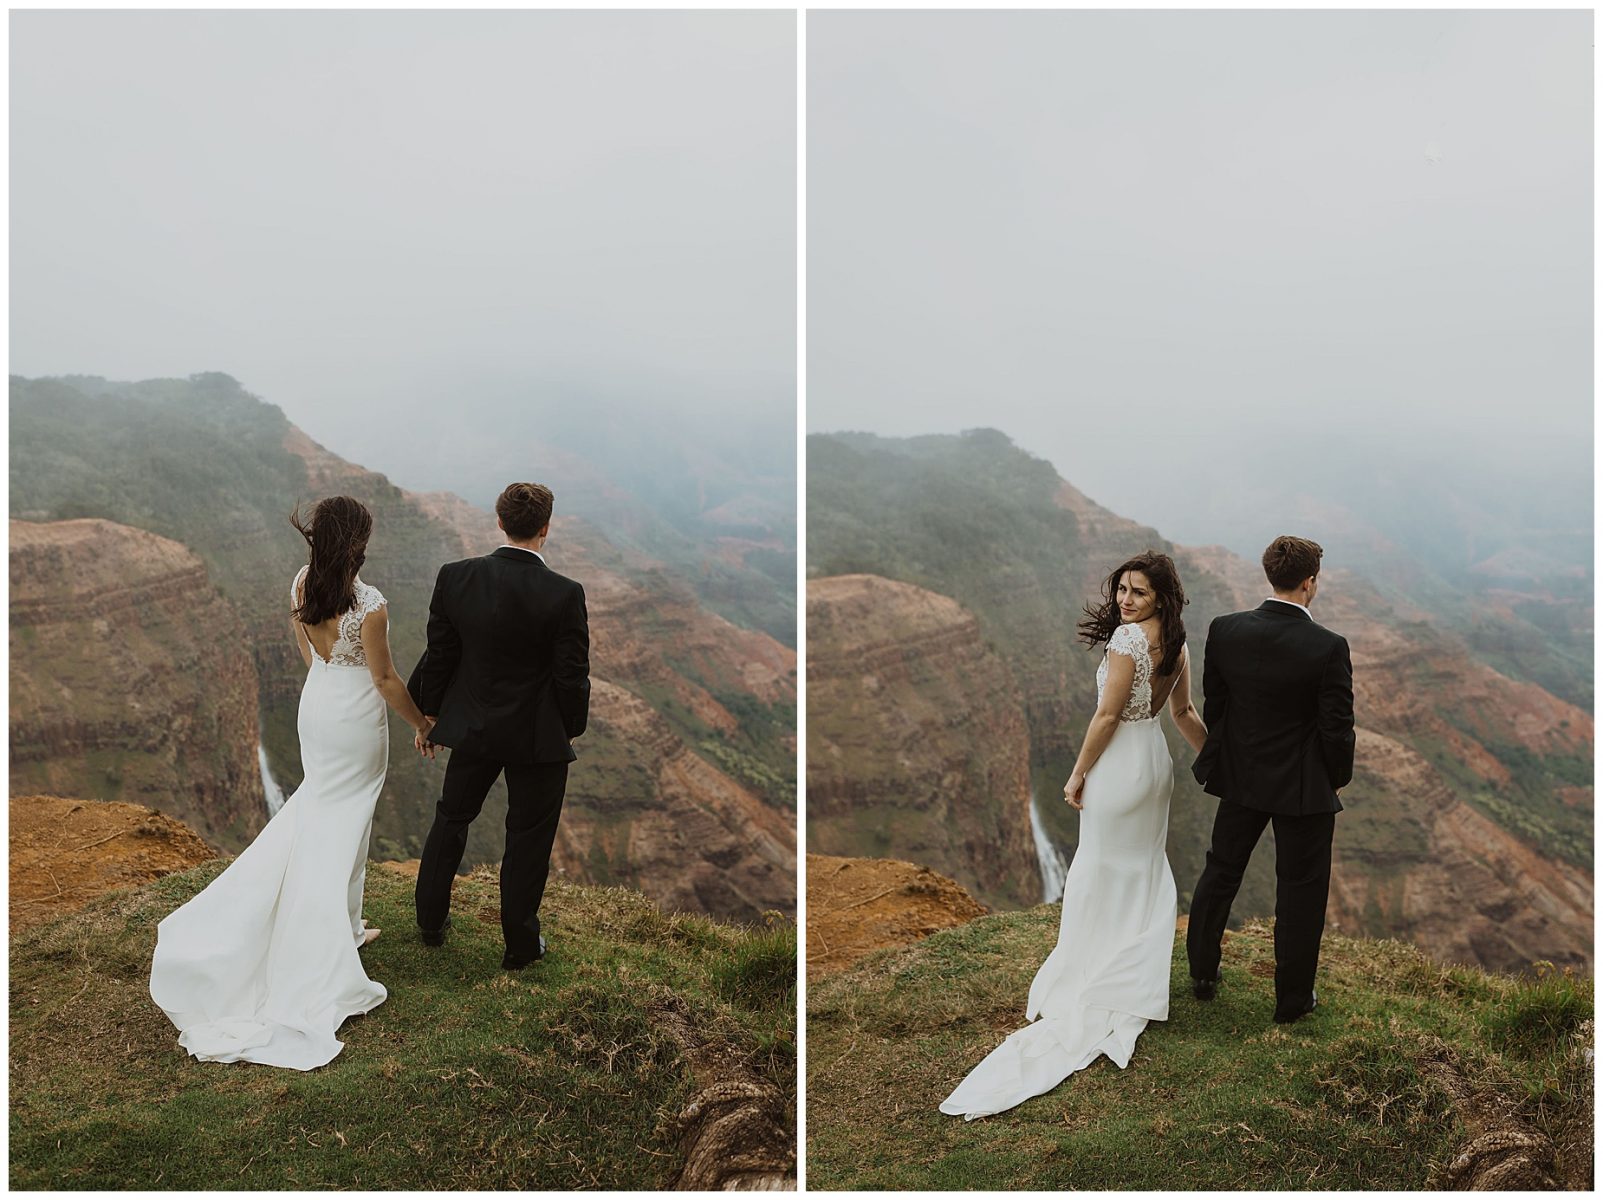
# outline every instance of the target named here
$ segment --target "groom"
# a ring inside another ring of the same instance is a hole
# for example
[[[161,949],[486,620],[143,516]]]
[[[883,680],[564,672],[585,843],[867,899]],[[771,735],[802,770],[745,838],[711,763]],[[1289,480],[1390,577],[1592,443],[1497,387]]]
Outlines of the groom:
[[[1346,639],[1314,622],[1309,609],[1317,593],[1322,548],[1312,541],[1283,535],[1264,550],[1263,566],[1274,595],[1254,610],[1221,616],[1211,623],[1205,647],[1203,686],[1207,739],[1192,769],[1206,792],[1220,798],[1205,867],[1193,895],[1186,946],[1196,998],[1212,1000],[1218,984],[1223,932],[1251,854],[1265,826],[1273,822],[1276,866],[1275,949],[1276,1023],[1290,1023],[1317,1007],[1314,982],[1327,904],[1335,814],[1342,809],[1337,792],[1352,780],[1355,742],[1351,661]]]
[[[500,870],[501,920],[505,944],[502,967],[517,970],[541,958],[546,950],[538,917],[565,789],[568,764],[577,757],[569,743],[586,729],[589,695],[587,614],[582,586],[548,568],[541,553],[553,508],[552,491],[535,483],[511,483],[495,504],[499,527],[509,540],[489,555],[446,564],[439,571],[430,607],[426,650],[407,683],[422,713],[438,717],[426,740],[418,734],[418,749],[432,757],[434,745],[451,748],[440,800],[423,850],[416,890],[416,914],[423,942],[442,945],[449,920],[451,884],[464,853],[469,828],[493,783],[504,771],[508,790],[505,850]]]

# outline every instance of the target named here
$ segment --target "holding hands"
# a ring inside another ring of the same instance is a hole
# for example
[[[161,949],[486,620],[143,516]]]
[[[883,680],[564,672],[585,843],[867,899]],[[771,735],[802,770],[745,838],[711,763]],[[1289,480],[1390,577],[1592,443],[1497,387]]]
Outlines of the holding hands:
[[[438,719],[430,716],[424,716],[425,725],[415,730],[414,745],[422,756],[432,760],[436,757],[437,746],[429,740],[429,736]]]

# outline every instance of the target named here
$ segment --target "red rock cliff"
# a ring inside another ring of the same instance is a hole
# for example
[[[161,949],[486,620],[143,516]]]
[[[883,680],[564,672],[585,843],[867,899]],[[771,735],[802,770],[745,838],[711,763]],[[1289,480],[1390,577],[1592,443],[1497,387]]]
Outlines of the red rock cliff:
[[[98,519],[46,523],[10,522],[10,785],[12,794],[48,792],[141,804],[178,817],[216,845],[238,851],[265,822],[267,814],[258,761],[257,680],[243,623],[209,580],[201,561],[184,546],[151,533]]]
[[[570,772],[567,796],[552,861],[571,878],[590,883],[627,885],[641,891],[665,909],[713,913],[750,921],[771,909],[793,915],[796,909],[796,835],[793,815],[776,810],[686,745],[651,706],[623,687],[601,680],[592,680],[591,724],[582,744],[587,769]]]
[[[1040,902],[1042,885],[1029,820],[1029,734],[1017,686],[998,656],[984,644],[975,619],[954,600],[917,587],[871,575],[847,575],[808,580],[808,718],[807,813],[810,851],[833,855],[900,858],[919,862],[954,878],[986,902],[1014,908]]]

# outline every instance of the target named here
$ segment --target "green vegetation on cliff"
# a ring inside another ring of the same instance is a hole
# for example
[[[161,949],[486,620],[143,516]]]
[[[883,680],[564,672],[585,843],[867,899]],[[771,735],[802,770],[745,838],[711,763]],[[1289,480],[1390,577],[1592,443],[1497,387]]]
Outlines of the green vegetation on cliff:
[[[1100,508],[1067,486],[1050,463],[1026,453],[997,430],[977,429],[954,435],[889,438],[863,433],[813,434],[808,439],[808,576],[865,572],[911,583],[954,599],[975,616],[984,638],[1001,656],[1018,686],[1030,731],[1031,779],[1047,832],[1063,848],[1077,842],[1077,819],[1059,797],[1095,705],[1095,671],[1101,656],[1078,642],[1075,627],[1085,603],[1095,599],[1106,573],[1125,557],[1151,546],[1175,556],[1190,601],[1184,615],[1193,662],[1192,699],[1201,704],[1203,646],[1211,619],[1240,605],[1216,555],[1176,546],[1154,530]],[[1510,745],[1517,717],[1493,704],[1489,713],[1453,694],[1451,666],[1485,654],[1455,633],[1448,617],[1426,621],[1393,606],[1385,590],[1347,576],[1367,625],[1400,634],[1409,652],[1388,685],[1418,695],[1430,714],[1477,743],[1509,771],[1507,781],[1492,781],[1402,717],[1380,731],[1420,752],[1452,786],[1452,792],[1545,856],[1590,869],[1592,804],[1574,793],[1591,782],[1590,759]],[[1421,812],[1397,801],[1396,789],[1360,765],[1335,836],[1344,867],[1386,882],[1429,858]],[[1185,912],[1202,867],[1217,803],[1194,782],[1189,769],[1195,756],[1165,718],[1163,723],[1176,767],[1167,849]],[[1273,913],[1273,855],[1266,849],[1255,855],[1234,910],[1238,919]],[[909,857],[892,839],[856,847],[851,853]],[[1365,931],[1403,932],[1399,909]]]
[[[204,561],[212,579],[244,620],[260,680],[263,739],[274,775],[289,793],[301,779],[296,717],[303,666],[288,636],[289,581],[305,559],[305,543],[286,519],[294,504],[317,500],[304,460],[285,445],[292,427],[279,409],[254,397],[227,375],[212,373],[179,379],[122,384],[86,377],[11,381],[11,503],[13,516],[31,520],[100,517],[154,532],[184,544]],[[461,555],[452,533],[405,502],[402,492],[381,476],[358,472],[339,482],[374,511],[375,525],[365,573],[390,600],[392,655],[404,674],[422,653],[428,600],[436,567]],[[405,737],[392,737],[390,770],[375,829],[375,851],[398,858],[417,853],[437,788]],[[497,857],[500,843],[479,838],[469,851],[479,860]]]
[[[1078,643],[1075,629],[1083,604],[1096,598],[1101,580],[1121,559],[1149,547],[1174,554],[1176,548],[1154,530],[1109,516],[1112,530],[1084,523],[1056,500],[1063,483],[1052,464],[1025,453],[999,431],[981,430],[894,440],[867,434],[815,434],[808,438],[808,576],[863,572],[909,582],[954,599],[975,615],[983,634],[1010,667],[1020,687],[1031,736],[1031,777],[1046,825],[1058,845],[1074,846],[1078,824],[1059,798],[1095,704],[1095,672],[1101,656]],[[1177,768],[1168,849],[1184,901],[1201,868],[1214,806],[1184,769],[1193,755],[1165,720]],[[1206,574],[1188,571],[1180,561],[1189,601],[1184,620],[1196,655],[1210,619],[1234,607],[1223,584]],[[1239,912],[1272,912],[1273,876],[1268,863],[1255,863],[1243,887]],[[860,848],[856,853],[903,855],[893,846]],[[1193,692],[1201,699],[1200,671]]]
[[[1023,1021],[1024,1000],[1034,971],[1055,943],[1060,909],[1053,905],[981,918],[810,984],[808,991],[808,1183],[819,1189],[1260,1190],[1422,1189],[1428,1186],[1590,1189],[1592,1174],[1592,981],[1552,971],[1532,980],[1438,966],[1404,943],[1326,936],[1316,1012],[1289,1026],[1273,1025],[1273,931],[1257,922],[1227,937],[1219,996],[1207,1004],[1190,996],[1182,937],[1176,941],[1169,1020],[1147,1026],[1125,1071],[1103,1057],[1052,1091],[997,1116],[970,1122],[940,1114],[937,1106],[970,1069]]]
[[[389,599],[391,648],[398,669],[406,675],[423,652],[428,603],[439,565],[463,556],[459,534],[444,520],[433,517],[384,476],[327,456],[333,482],[314,484],[306,459],[289,448],[293,428],[283,413],[222,373],[123,384],[89,376],[11,380],[11,508],[13,517],[37,522],[96,516],[161,534],[191,548],[245,624],[259,677],[262,738],[275,779],[290,794],[301,779],[296,716],[304,667],[289,638],[287,589],[307,550],[287,518],[292,508],[338,489],[357,497],[373,511],[375,526],[363,575]],[[722,764],[774,808],[794,809],[794,704],[763,704],[750,696],[728,698],[741,728],[723,741]],[[440,772],[417,756],[403,726],[395,727],[385,792],[377,810],[373,852],[402,860],[418,854],[438,796]],[[467,862],[496,861],[501,853],[505,787],[499,783],[470,837]],[[642,569],[631,581],[674,604],[690,602],[690,584],[656,569]],[[592,733],[577,746],[583,768],[632,785],[641,773],[614,767]],[[695,747],[708,737],[707,727],[685,710],[659,708],[676,735]],[[597,817],[650,798],[626,792],[599,794]],[[718,689],[721,683],[689,661],[672,667],[691,681]],[[620,556],[598,536],[592,551],[627,575]],[[57,790],[98,794],[85,782],[55,781]],[[239,850],[242,837],[223,848]]]
[[[245,1064],[200,1063],[187,1056],[146,990],[157,922],[217,875],[221,860],[134,890],[108,894],[81,912],[16,935],[11,944],[10,1073],[11,1188],[205,1190],[664,1189],[679,1181],[714,1188],[731,1176],[785,1174],[795,1146],[795,927],[738,928],[694,916],[664,914],[636,892],[552,883],[542,909],[551,951],[542,963],[518,973],[502,972],[496,883],[492,872],[479,871],[457,882],[454,926],[444,947],[426,948],[412,931],[411,878],[377,866],[368,873],[366,916],[385,934],[362,954],[368,973],[391,991],[384,1005],[342,1027],[345,1049],[332,1063],[309,1074]]]

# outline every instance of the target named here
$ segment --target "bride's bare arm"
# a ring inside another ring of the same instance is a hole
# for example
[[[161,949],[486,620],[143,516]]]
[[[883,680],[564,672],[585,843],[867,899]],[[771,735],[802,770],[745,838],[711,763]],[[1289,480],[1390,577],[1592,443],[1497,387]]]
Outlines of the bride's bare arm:
[[[1097,709],[1091,720],[1072,774],[1064,790],[1065,799],[1075,809],[1083,808],[1080,798],[1086,775],[1095,765],[1117,729],[1120,717],[1133,689],[1135,670],[1134,658],[1122,653],[1108,653],[1108,675]]]
[[[292,617],[290,621],[292,633],[305,666],[310,669],[313,660],[311,647],[301,624]]]
[[[290,619],[292,635],[295,639],[297,648],[308,670],[312,667],[313,657],[313,651],[303,625],[292,615]],[[303,602],[304,596],[304,578],[296,582],[295,594],[297,603]]]
[[[361,626],[361,640],[368,667],[375,686],[386,701],[417,733],[426,735],[432,725],[415,703],[394,668],[387,636],[388,618],[387,604],[364,616]]]
[[[1192,703],[1190,687],[1191,680],[1188,650],[1182,658],[1180,676],[1171,692],[1168,702],[1170,714],[1178,730],[1195,752],[1200,753],[1206,739],[1207,731],[1199,712]]]

